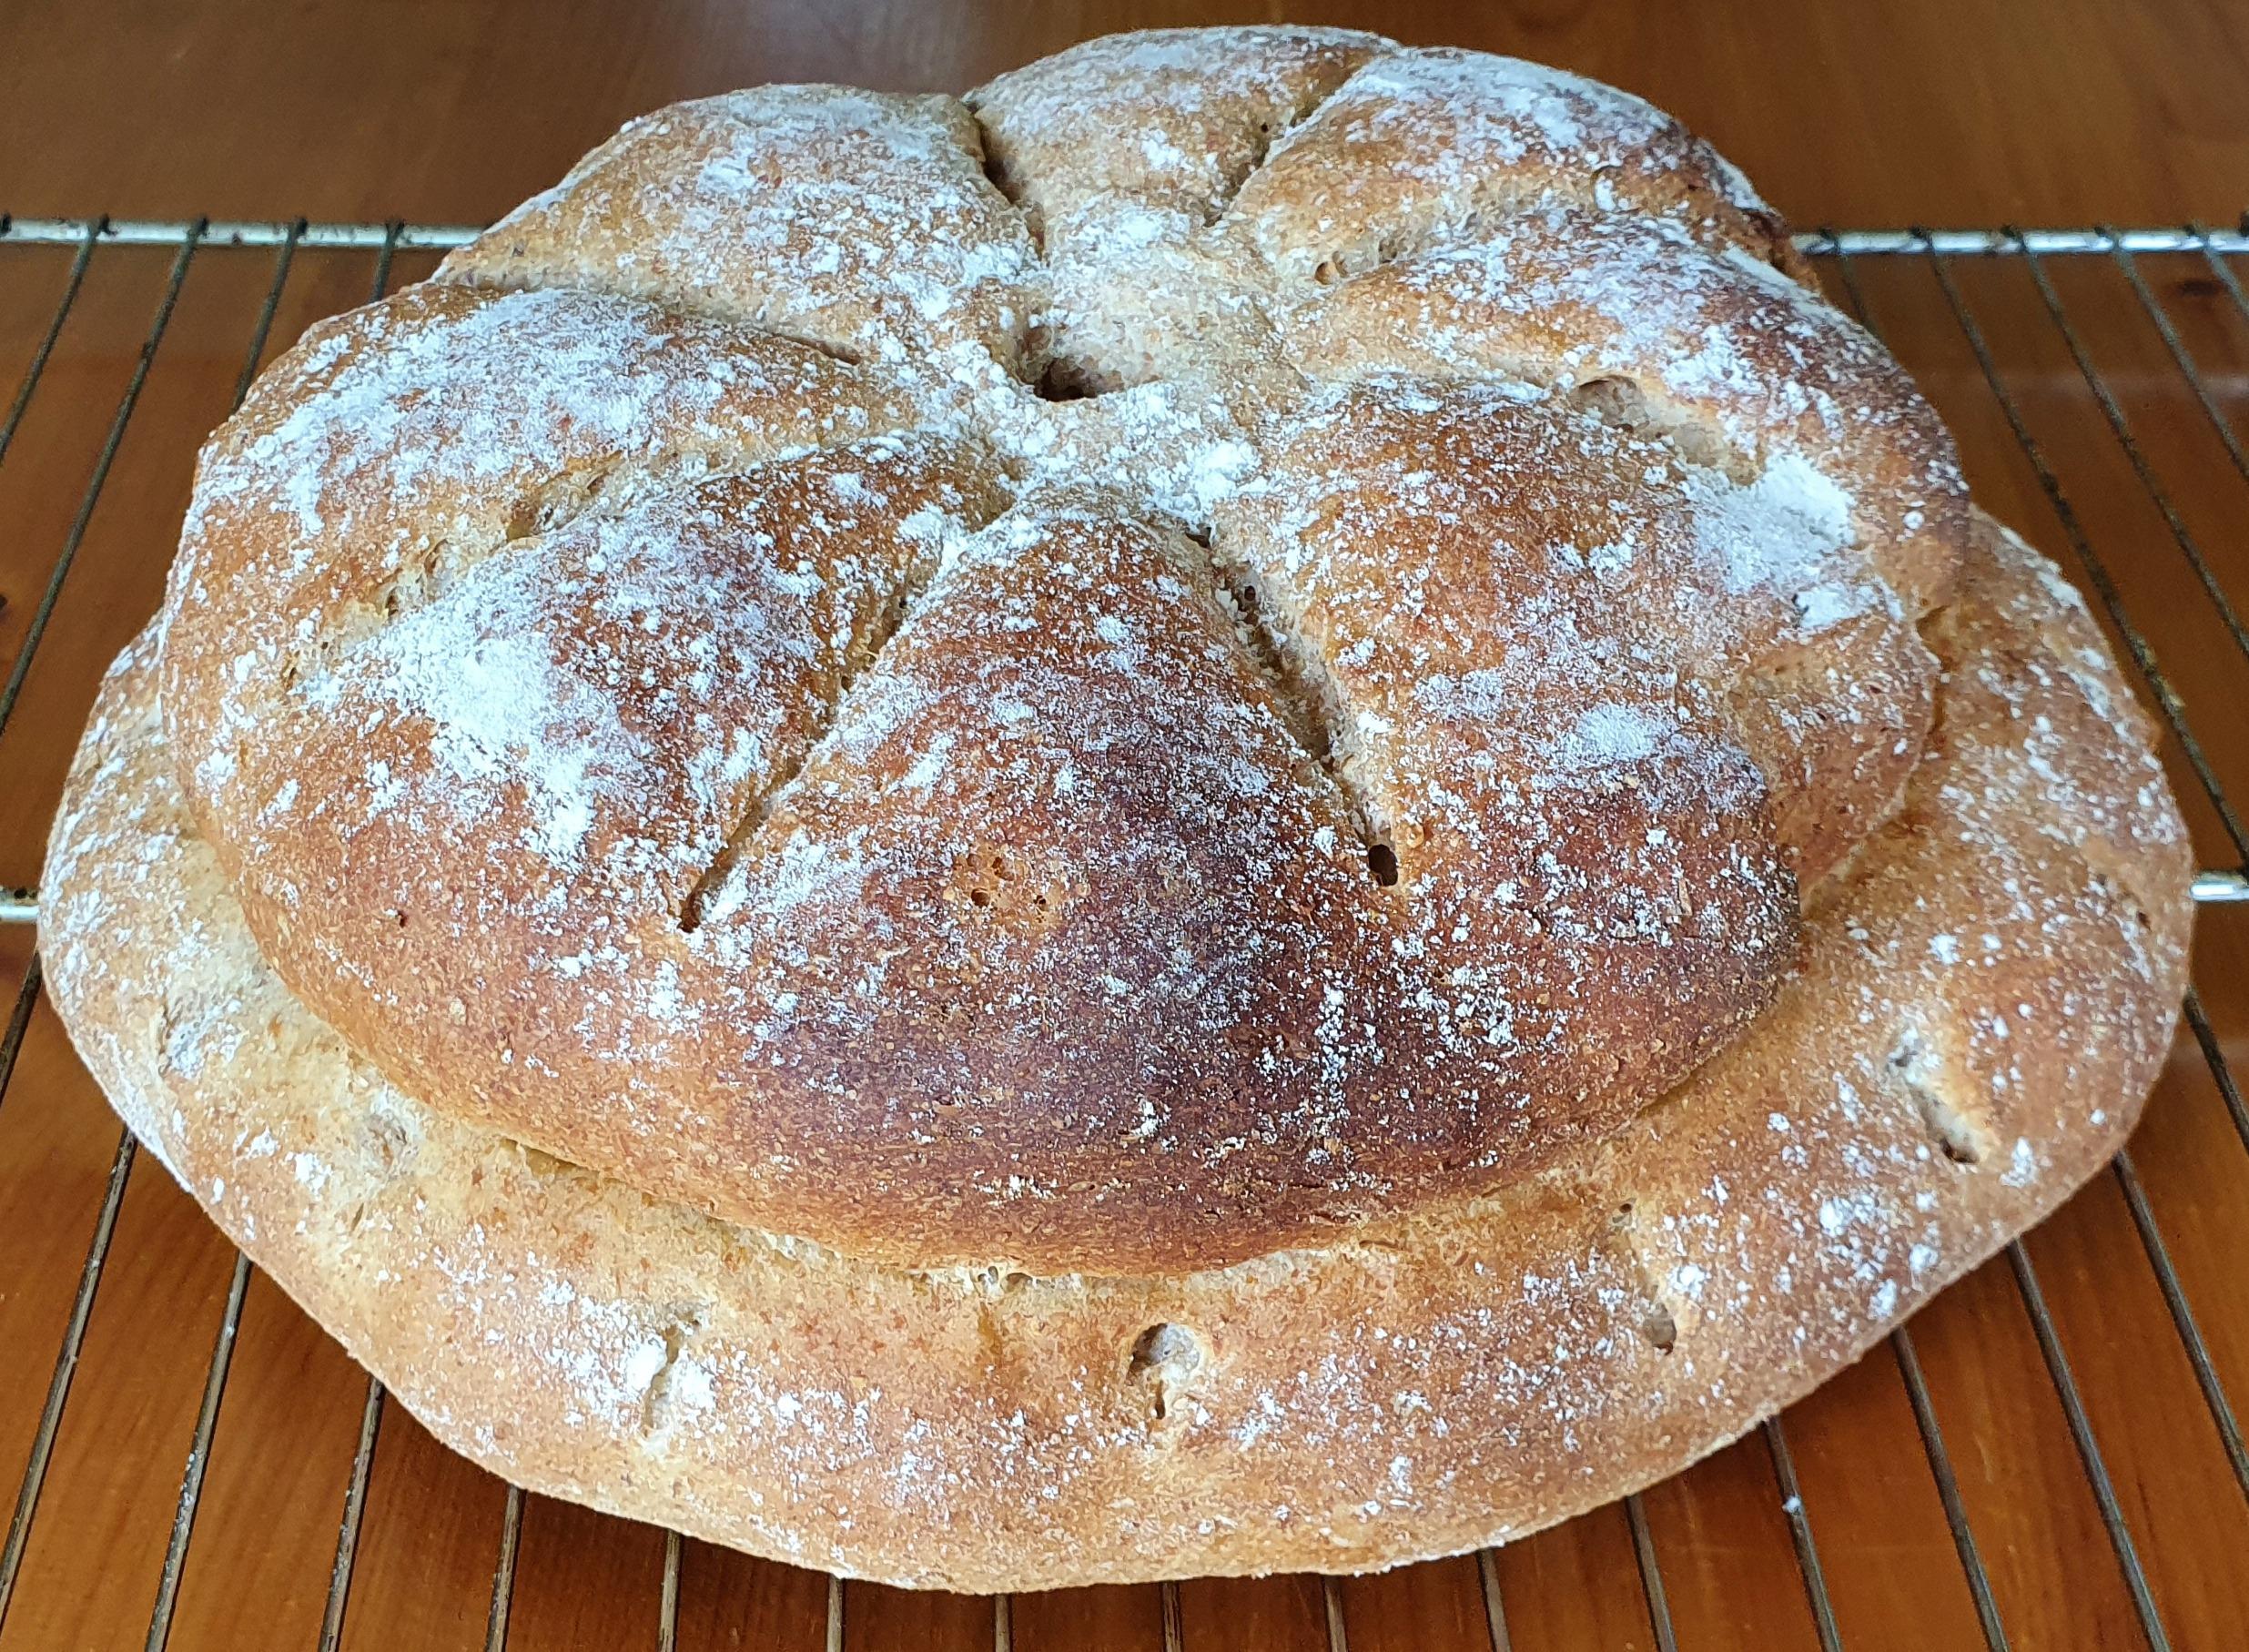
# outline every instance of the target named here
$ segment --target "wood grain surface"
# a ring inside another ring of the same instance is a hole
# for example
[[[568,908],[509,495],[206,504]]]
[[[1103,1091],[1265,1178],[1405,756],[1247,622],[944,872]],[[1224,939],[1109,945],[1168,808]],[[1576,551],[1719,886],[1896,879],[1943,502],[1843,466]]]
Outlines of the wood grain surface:
[[[575,0],[553,5],[19,0],[0,9],[0,208],[30,214],[482,222],[546,182],[626,117],[667,100],[771,78],[955,88],[1081,36],[1119,27],[1286,15],[1519,53],[1613,79],[1677,111],[1719,143],[1799,223],[2233,222],[2249,181],[2249,8],[2207,4],[1596,5],[1271,6]],[[2131,1577],[2173,1645],[2249,1644],[2249,1500],[2138,1225],[2135,1195],[2167,1255],[2218,1392],[2249,1405],[2249,1122],[2184,1031],[2123,1171],[2101,1178],[2023,1245],[1950,1291],[1887,1345],[1781,1419],[1643,1497],[1495,1552],[1363,1579],[1218,1581],[981,1601],[848,1586],[841,1644],[860,1652],[1115,1648],[1491,1649],[1495,1603],[1513,1648],[1812,1647],[1822,1632],[1797,1543],[1808,1532],[1840,1641],[1876,1647],[1983,1646],[1979,1608],[1904,1373],[1914,1358],[1995,1615],[2014,1647],[2134,1647],[2148,1640]],[[2220,776],[2249,804],[2249,657],[2190,566],[2183,537],[2231,603],[2249,609],[2249,313],[2200,256],[2137,264],[2218,414],[2214,423],[2113,258],[1954,260],[1950,298],[1925,258],[1856,259],[1865,305],[1957,431],[1981,500],[2071,567],[2073,531],[2103,565]],[[0,663],[17,664],[62,557],[76,551],[0,739],[0,883],[32,884],[65,765],[102,666],[156,605],[200,436],[228,410],[278,264],[273,251],[210,248],[192,258],[98,498],[73,532],[177,257],[170,248],[96,251],[35,393],[0,459]],[[153,1163],[132,1165],[5,1617],[0,1649],[129,1647],[147,1637],[235,1256]],[[368,1389],[365,1376],[262,1276],[251,1275],[169,1629],[177,1648],[319,1645]],[[25,981],[31,932],[0,926],[0,1007],[29,1009],[0,1101],[0,1502],[29,1459],[120,1145],[118,1127]],[[508,1495],[390,1406],[380,1416],[339,1638],[351,1649],[485,1646]],[[655,1647],[666,1542],[655,1530],[525,1498],[505,1642],[514,1648]],[[829,1627],[827,1579],[689,1542],[682,1549],[674,1645],[821,1651]],[[72,249],[0,245],[0,421],[67,286]],[[2249,908],[2204,909],[2196,972],[2214,1047],[2249,1062]],[[371,254],[302,251],[289,269],[264,355],[370,289]],[[2173,740],[2173,771],[2205,867],[2244,858]],[[2023,1289],[2034,1281],[2111,1491],[2112,1534]],[[2041,272],[2143,457],[2145,481],[2103,412],[2036,281]],[[1982,331],[2004,403],[1957,319],[1953,296]],[[1775,1451],[1792,1463],[1801,1499],[1786,1505]],[[1652,1613],[1641,1554],[1660,1577],[1666,1621]],[[431,260],[404,254],[391,279],[415,279]]]

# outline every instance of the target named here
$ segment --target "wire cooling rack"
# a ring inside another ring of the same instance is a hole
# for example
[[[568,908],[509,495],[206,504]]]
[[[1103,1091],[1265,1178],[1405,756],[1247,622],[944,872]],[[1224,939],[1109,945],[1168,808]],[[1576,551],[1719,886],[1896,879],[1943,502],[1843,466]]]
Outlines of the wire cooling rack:
[[[2051,512],[2061,545],[2165,723],[2174,774],[2213,866],[2196,877],[2194,898],[2210,907],[2249,901],[2249,842],[2221,774],[2249,768],[2240,736],[2243,679],[2190,715],[2185,698],[2131,608],[2120,571],[2176,558],[2174,590],[2203,604],[2226,669],[2249,664],[2249,634],[2231,593],[2249,579],[2249,546],[2232,537],[2213,555],[2178,500],[2183,463],[2135,423],[2145,385],[2112,386],[2087,337],[2125,325],[2151,329],[2173,373],[2167,390],[2201,411],[2197,435],[2249,491],[2249,460],[2238,424],[2249,402],[2249,299],[2232,260],[2249,252],[2248,219],[2239,228],[1816,231],[1798,238],[1840,299],[1879,330],[1869,289],[1907,276],[1934,289],[1917,313],[1940,318],[1981,381],[1986,423],[1994,413]],[[42,644],[55,629],[71,574],[197,259],[266,248],[271,268],[234,383],[238,403],[268,350],[284,292],[312,257],[373,256],[372,296],[386,290],[399,254],[436,252],[470,239],[472,228],[406,225],[0,218],[0,297],[28,276],[15,249],[48,248],[37,279],[51,279],[65,248],[59,291],[0,422],[0,465],[24,427],[96,261],[110,248],[171,248],[159,296],[46,573],[32,607],[0,694],[0,738],[15,717]],[[2031,1252],[2018,1242],[2004,1255],[2104,1538],[2068,1564],[2114,1567],[2139,1633],[2153,1648],[2173,1644],[2132,1485],[2119,1488]],[[132,1136],[119,1132],[0,1554],[0,1637],[5,1635],[137,1156]],[[2130,1149],[2110,1167],[2142,1253],[2108,1259],[2151,1273],[2235,1490],[2249,1500],[2249,1455],[2227,1386]],[[167,1646],[186,1576],[252,1268],[238,1252],[208,1364],[146,1630],[148,1648]],[[2089,403],[2163,534],[2129,545],[2116,562],[2025,408],[2060,396]],[[2007,1647],[2010,1632],[1949,1444],[1911,1330],[1900,1327],[1888,1342],[1984,1644]],[[342,1645],[386,1395],[370,1378],[339,1508],[318,1647]],[[1842,1646],[1844,1635],[1782,1417],[1762,1425],[1775,1499],[1791,1539],[1812,1635],[1824,1649]],[[2049,328],[2069,366],[2026,379],[2003,366],[1965,272],[2002,260],[2029,277],[2010,325]],[[1637,1495],[1624,1504],[1648,1641],[1666,1652],[1679,1645],[1655,1525]],[[2244,1152],[2249,1154],[2249,1113],[2200,991],[2186,997],[2185,1024]],[[526,1497],[506,1490],[483,1639],[490,1649],[507,1645]],[[0,1041],[0,1102],[5,1102],[42,991],[36,951],[30,953]],[[678,1636],[684,1541],[665,1534],[661,1586],[644,1609],[647,1638],[671,1652]],[[1484,1551],[1474,1565],[1478,1635],[1501,1652],[1514,1645],[1497,1556]],[[1318,1586],[1328,1652],[1348,1652],[1352,1634],[1343,1584]],[[1152,1615],[1167,1652],[1182,1652],[1190,1639],[1179,1586],[1164,1585]],[[2206,367],[2180,317],[2190,297],[2201,326],[2233,329],[2223,368]],[[842,1652],[855,1585],[826,1579],[825,1647]],[[0,1346],[0,1384],[35,1385],[44,1349]],[[0,923],[35,923],[36,889],[0,889]],[[1004,1652],[1016,1643],[1014,1606],[1003,1596],[991,1604],[988,1644]],[[2248,491],[2227,500],[2228,534],[2249,512]],[[2191,480],[2204,497],[2217,465],[2201,464]],[[21,1124],[22,1100],[0,1112],[0,1129]],[[1910,367],[1927,337],[1898,341]],[[2009,1442],[1975,1439],[1978,1453],[2007,1452]],[[2216,1173],[2239,1181],[2249,1164],[2232,1162]],[[2224,1235],[2237,1259],[2249,1228]]]

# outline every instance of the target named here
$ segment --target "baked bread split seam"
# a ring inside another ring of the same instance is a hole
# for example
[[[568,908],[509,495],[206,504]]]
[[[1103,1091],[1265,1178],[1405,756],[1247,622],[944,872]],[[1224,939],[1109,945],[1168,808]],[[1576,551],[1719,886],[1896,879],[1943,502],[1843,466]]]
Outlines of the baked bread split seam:
[[[2061,1201],[2122,1142],[2166,1054],[2185,979],[2191,859],[2148,725],[2077,597],[2037,553],[1970,506],[1941,425],[1884,353],[1808,291],[1778,221],[1717,156],[1636,99],[1530,66],[1322,30],[1243,29],[1097,41],[957,100],[767,87],[638,121],[420,287],[313,330],[207,448],[167,607],[106,678],[56,818],[40,940],[55,1005],[112,1104],[224,1230],[444,1441],[517,1484],[785,1560],[902,1585],[1006,1591],[1214,1573],[1367,1570],[1516,1537],[1677,1471],[1811,1388]]]

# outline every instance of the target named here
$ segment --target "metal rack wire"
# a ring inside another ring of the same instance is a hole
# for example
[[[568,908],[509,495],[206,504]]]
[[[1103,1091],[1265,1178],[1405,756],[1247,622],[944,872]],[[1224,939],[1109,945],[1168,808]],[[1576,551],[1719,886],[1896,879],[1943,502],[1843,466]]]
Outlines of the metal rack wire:
[[[1873,327],[1859,279],[1863,259],[1917,260],[1930,271],[2008,427],[2054,512],[2085,583],[2111,623],[2207,799],[2237,861],[2198,875],[2194,898],[2210,905],[2249,901],[2249,836],[2153,648],[2128,612],[2115,578],[2024,417],[1955,274],[1959,258],[2020,258],[2111,435],[2235,649],[2249,662],[2249,630],[2090,352],[2047,268],[2051,258],[2105,259],[2118,271],[2244,484],[2249,458],[2203,371],[2136,260],[2152,253],[2197,256],[2246,326],[2249,299],[2228,259],[2249,253],[2249,222],[2239,228],[1818,231],[1798,238],[1802,251],[1830,262],[1853,309]],[[385,291],[397,252],[451,248],[476,231],[439,226],[0,218],[0,247],[43,245],[75,248],[58,300],[0,422],[0,463],[5,461],[98,252],[115,245],[175,248],[160,297],[0,694],[0,734],[6,732],[163,341],[193,259],[218,249],[270,248],[273,269],[234,387],[238,405],[263,358],[279,305],[301,254],[345,248],[374,253],[373,295]],[[132,1135],[121,1131],[0,1556],[0,1627],[5,1625],[137,1152]],[[2140,1627],[2150,1647],[2171,1645],[2145,1566],[2030,1254],[2018,1242],[2006,1252],[2011,1273]],[[161,1649],[168,1639],[252,1269],[237,1252],[148,1620],[147,1647]],[[2249,1498],[2249,1454],[2239,1422],[2128,1150],[2110,1167],[2238,1487]],[[2003,1648],[2008,1637],[1910,1330],[1899,1328],[1889,1343],[1985,1643]],[[319,1646],[327,1652],[341,1641],[386,1392],[370,1377],[340,1510]],[[1782,1417],[1765,1423],[1762,1434],[1816,1633],[1824,1649],[1843,1644]],[[491,1581],[485,1644],[495,1651],[507,1644],[525,1500],[508,1487]],[[1666,1652],[1677,1646],[1654,1531],[1637,1496],[1624,1503],[1652,1637]],[[2185,1017],[2244,1150],[2249,1150],[2249,1110],[2199,998],[2190,991]],[[0,1037],[0,1105],[4,1105],[42,983],[35,950]],[[683,1542],[667,1533],[653,1628],[657,1647],[671,1652],[677,1636]],[[1477,1570],[1493,1652],[1511,1644],[1497,1567],[1484,1550]],[[826,1589],[826,1647],[841,1652],[850,1591],[834,1577]],[[1183,1652],[1186,1637],[1177,1586],[1160,1590],[1165,1652]],[[1327,1579],[1321,1592],[1330,1652],[1349,1652],[1340,1590]],[[0,924],[35,921],[35,890],[0,889]],[[998,1652],[1013,1647],[1013,1607],[1003,1596],[992,1603],[992,1643]]]

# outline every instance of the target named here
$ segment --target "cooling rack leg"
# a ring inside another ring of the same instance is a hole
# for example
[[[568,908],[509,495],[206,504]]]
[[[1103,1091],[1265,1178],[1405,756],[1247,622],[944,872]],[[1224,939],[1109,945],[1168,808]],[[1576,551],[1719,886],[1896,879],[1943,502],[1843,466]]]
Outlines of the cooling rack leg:
[[[121,1201],[136,1156],[136,1142],[130,1131],[122,1130],[94,1232],[5,1542],[0,1550],[0,1630],[5,1624],[57,1431],[79,1356],[95,1297],[109,1249]]]
[[[2237,853],[2249,864],[2249,841],[2203,747],[2187,721],[2184,704],[2163,671],[2151,645],[2128,614],[2105,562],[2094,549],[2042,449],[2029,430],[2014,397],[2007,388],[1981,330],[1967,306],[1945,260],[1931,246],[1926,258],[1956,322],[1969,344],[1986,381],[2049,501],[2080,564],[2191,765]]]
[[[159,1579],[157,1594],[146,1641],[147,1652],[162,1652],[167,1644],[206,1472],[217,1418],[238,1335],[250,1269],[248,1257],[237,1251],[228,1292],[209,1365]]]
[[[1639,1495],[1634,1494],[1624,1500],[1651,1626],[1658,1652],[1677,1652],[1677,1637],[1668,1607],[1654,1543]]]
[[[1840,1652],[1841,1642],[1793,1461],[1779,1417],[1766,1420],[1763,1431],[1804,1583],[1823,1652]]]
[[[2112,256],[2132,287],[2144,314],[2153,325],[2243,481],[2249,481],[2249,457],[2212,394],[2199,367],[2179,336],[2166,310],[2147,284],[2133,255],[2119,247]],[[2249,321],[2249,309],[2244,309],[2244,321]]]
[[[2214,233],[2199,226],[2189,226],[2194,247],[2200,250],[2214,276],[2227,292],[2244,323],[2249,323],[2249,299],[2233,271],[2221,256]]]
[[[1349,1652],[1349,1640],[1338,1582],[1332,1576],[1322,1575],[1321,1582],[1326,1629],[1328,1652]]]
[[[5,1031],[0,1033],[0,1104],[4,1104],[25,1037],[43,985],[43,971],[39,954],[35,950],[30,956]]]
[[[2217,1085],[2244,1150],[2249,1150],[2249,1111],[2222,1048],[2200,1002],[2198,993],[2190,987],[2183,1004],[2183,1014]]]
[[[1960,1494],[1958,1484],[1909,1331],[1901,1325],[1890,1337],[1893,1352],[1910,1402],[1929,1463],[1990,1652],[2007,1652],[2008,1642],[1990,1582]]]
[[[1500,1583],[1497,1572],[1495,1549],[1488,1546],[1477,1551],[1476,1557],[1483,1600],[1485,1611],[1491,1652],[1512,1652],[1512,1643],[1505,1617]]]
[[[54,563],[6,682],[0,689],[0,734],[5,732],[110,471],[168,325],[200,236],[199,223],[176,255],[159,303],[76,513]]]
[[[53,350],[78,296],[98,233],[100,219],[89,224],[80,240],[66,281],[63,294],[35,351],[4,421],[0,421],[0,461],[5,461],[28,405],[41,380]]]
[[[319,1643],[319,1652],[335,1652],[339,1644],[355,1562],[369,1480],[386,1394],[381,1383],[370,1375],[359,1438],[346,1495]]]
[[[2135,1545],[2129,1531],[2072,1372],[2026,1250],[2018,1240],[2008,1246],[2007,1254],[2069,1427],[2149,1645],[2158,1652],[2168,1652],[2169,1643]]]
[[[2241,1491],[2249,1499],[2249,1452],[2245,1452],[2239,1424],[2162,1238],[2128,1148],[2119,1151],[2111,1166],[2160,1287]]]
[[[2249,636],[2215,573],[2160,481],[2110,388],[2099,373],[2038,256],[2025,248],[2024,261],[2044,306],[2145,492],[2163,518],[2171,536],[2201,583],[2214,609],[2244,659],[2249,659]]]
[[[660,1596],[657,1652],[675,1652],[682,1546],[681,1535],[674,1529],[666,1531],[662,1589]]]
[[[491,1592],[485,1644],[487,1652],[503,1652],[507,1641],[517,1558],[519,1553],[524,1495],[521,1488],[512,1484],[507,1486],[503,1510],[502,1527]]]

